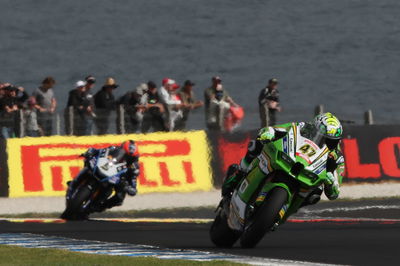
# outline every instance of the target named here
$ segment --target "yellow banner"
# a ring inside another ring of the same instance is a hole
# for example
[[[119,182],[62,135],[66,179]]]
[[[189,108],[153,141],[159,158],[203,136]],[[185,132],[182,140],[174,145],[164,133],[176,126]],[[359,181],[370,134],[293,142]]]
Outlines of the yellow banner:
[[[163,192],[189,192],[199,190],[206,191],[212,189],[212,178],[210,168],[208,143],[205,131],[194,131],[185,133],[180,132],[125,135],[91,136],[85,137],[68,137],[60,136],[36,138],[8,139],[7,144],[9,175],[9,197],[52,196],[65,196],[66,182],[75,177],[83,166],[83,159],[78,156],[90,147],[103,148],[113,145],[120,145],[124,140],[133,139],[137,143],[140,155],[140,163],[141,173],[138,179],[138,193]]]

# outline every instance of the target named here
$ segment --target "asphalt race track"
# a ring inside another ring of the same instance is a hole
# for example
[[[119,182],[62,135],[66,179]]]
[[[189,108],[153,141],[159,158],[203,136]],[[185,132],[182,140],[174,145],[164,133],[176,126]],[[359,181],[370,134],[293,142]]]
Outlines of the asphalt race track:
[[[399,265],[400,219],[376,219],[362,220],[351,218],[339,218],[335,217],[306,221],[302,219],[295,219],[279,228],[276,232],[269,233],[255,249],[242,249],[238,247],[231,249],[215,249],[209,239],[208,232],[210,223],[131,222],[91,221],[56,223],[39,223],[31,222],[27,223],[4,221],[0,221],[0,233],[31,233],[80,239],[151,245],[167,248],[202,250],[242,255],[316,262],[323,263],[362,265]],[[378,210],[366,207],[368,214],[363,216],[372,216],[376,212],[375,218],[381,214]],[[390,215],[399,217],[399,209],[393,208]]]

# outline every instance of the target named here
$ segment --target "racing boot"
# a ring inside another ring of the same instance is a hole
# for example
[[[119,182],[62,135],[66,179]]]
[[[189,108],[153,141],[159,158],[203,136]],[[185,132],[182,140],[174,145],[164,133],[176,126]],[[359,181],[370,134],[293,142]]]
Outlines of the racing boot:
[[[125,198],[126,194],[126,192],[122,190],[120,189],[122,188],[117,188],[115,192],[117,192],[111,198],[107,199],[101,207],[105,209],[101,210],[103,211],[106,209],[110,209],[117,206],[121,206]]]
[[[300,207],[301,208],[305,206],[313,205],[319,202],[320,201],[323,190],[323,189],[322,185],[311,192],[305,199]]]

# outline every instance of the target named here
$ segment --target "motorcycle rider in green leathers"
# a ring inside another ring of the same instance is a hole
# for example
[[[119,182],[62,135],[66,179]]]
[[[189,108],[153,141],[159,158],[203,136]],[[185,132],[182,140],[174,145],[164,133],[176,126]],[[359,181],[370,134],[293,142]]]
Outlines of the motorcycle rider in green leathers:
[[[326,162],[327,176],[326,182],[311,193],[304,202],[303,206],[317,203],[319,201],[323,191],[329,200],[334,200],[338,198],[340,191],[339,185],[341,185],[345,167],[344,164],[344,158],[339,146],[343,133],[342,125],[336,117],[330,113],[325,113],[315,117],[313,121],[309,122],[294,123],[300,130],[301,134],[311,140],[320,147],[327,146],[329,150],[329,155]],[[261,129],[256,140],[252,140],[249,144],[247,153],[240,163],[240,165],[234,164],[228,170],[227,176],[222,186],[222,197],[230,196],[236,187],[245,176],[252,161],[259,156],[263,148],[265,142],[277,140],[284,137],[289,129],[293,126],[293,122],[287,124],[277,125],[273,127],[268,127]]]

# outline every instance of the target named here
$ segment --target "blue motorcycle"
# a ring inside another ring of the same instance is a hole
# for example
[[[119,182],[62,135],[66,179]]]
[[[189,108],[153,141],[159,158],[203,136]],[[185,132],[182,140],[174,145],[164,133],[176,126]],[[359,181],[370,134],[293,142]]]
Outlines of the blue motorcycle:
[[[97,155],[93,156],[85,156],[85,166],[79,174],[79,183],[74,186],[74,189],[67,191],[66,202],[66,208],[61,217],[62,219],[71,220],[78,220],[87,219],[90,213],[96,212],[102,209],[102,204],[115,192],[114,188],[123,182],[127,182],[123,175],[127,172],[127,166],[125,162],[119,162],[117,154],[113,154],[107,149],[101,149]]]

